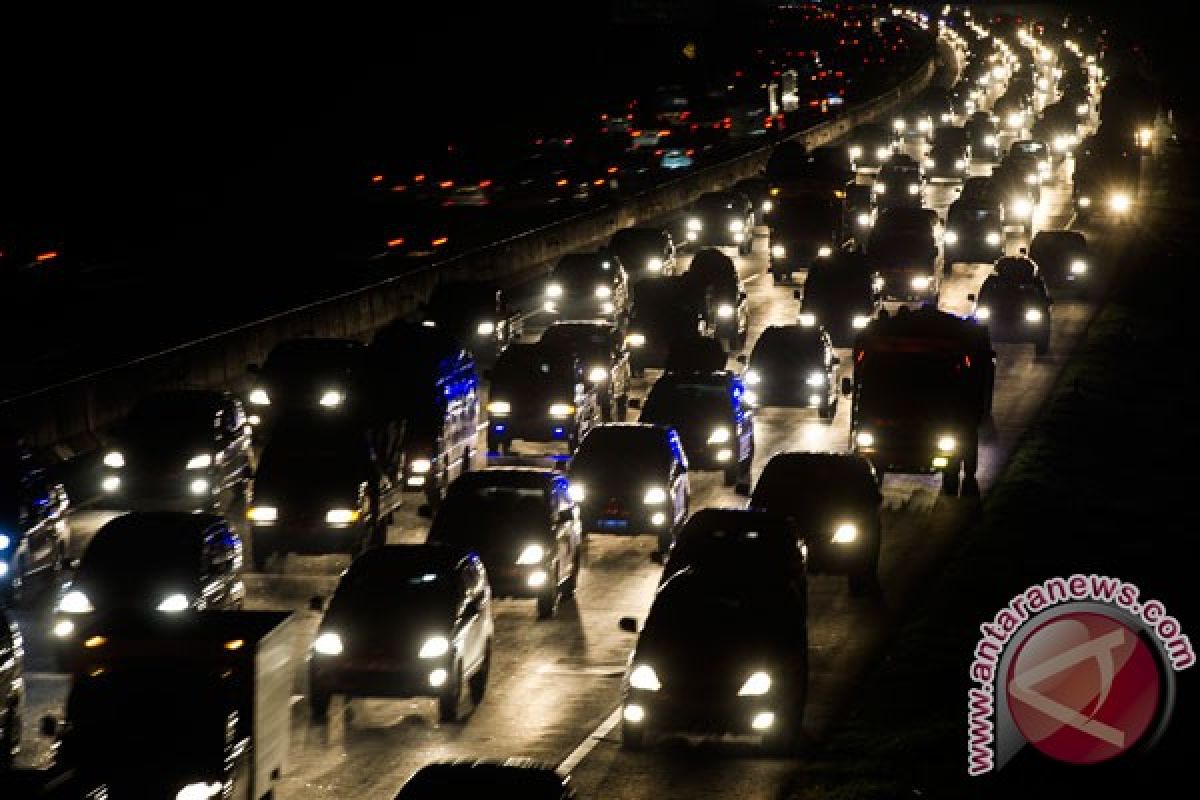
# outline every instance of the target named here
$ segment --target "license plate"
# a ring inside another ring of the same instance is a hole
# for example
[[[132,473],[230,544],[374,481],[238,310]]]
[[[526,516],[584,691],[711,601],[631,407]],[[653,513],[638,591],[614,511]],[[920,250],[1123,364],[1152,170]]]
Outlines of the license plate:
[[[623,530],[629,528],[629,521],[622,519],[602,519],[598,521],[598,527],[603,530]]]

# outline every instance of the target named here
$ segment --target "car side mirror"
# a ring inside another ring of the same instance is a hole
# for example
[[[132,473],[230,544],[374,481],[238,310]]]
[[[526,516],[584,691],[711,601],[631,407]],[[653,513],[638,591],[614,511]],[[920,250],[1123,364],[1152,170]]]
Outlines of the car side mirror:
[[[976,295],[973,293],[969,293],[967,296],[967,301],[970,302],[975,302],[976,300]]]
[[[736,358],[736,362],[745,367],[748,363],[748,359],[747,355],[743,354],[739,354]]]
[[[642,407],[642,402],[640,398],[633,397],[629,399],[627,404],[629,408],[636,410],[640,410]]]
[[[638,632],[638,622],[636,618],[630,617],[622,617],[619,621],[619,630],[626,633],[635,634]]]
[[[325,606],[324,600],[320,595],[315,595],[310,597],[308,605],[310,611],[318,612],[319,613],[323,611]]]
[[[798,289],[793,289],[793,298],[797,300],[801,300],[803,295],[802,290]]]
[[[841,391],[843,395],[849,397],[853,392],[853,383],[850,377],[843,377],[841,384]]]
[[[257,363],[251,363],[247,365],[247,373],[251,375],[259,375],[261,372],[261,365]]]

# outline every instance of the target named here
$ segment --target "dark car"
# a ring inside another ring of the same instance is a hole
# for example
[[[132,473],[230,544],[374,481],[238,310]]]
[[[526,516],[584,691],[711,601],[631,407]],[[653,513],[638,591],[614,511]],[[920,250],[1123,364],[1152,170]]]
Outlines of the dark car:
[[[999,198],[989,190],[973,189],[969,196],[966,191],[949,206],[943,238],[944,253],[943,268],[944,274],[950,274],[955,262],[991,262],[1003,255],[1005,238],[1004,233],[1004,208]]]
[[[63,566],[69,547],[70,531],[68,518],[70,507],[68,496],[62,484],[50,480],[45,471],[34,466],[31,453],[17,438],[0,432],[0,605],[17,605],[24,599],[29,581],[38,574],[56,574]]]
[[[753,400],[757,406],[791,406],[817,409],[820,419],[831,420],[835,414],[839,397],[836,379],[837,366],[841,361],[834,355],[831,339],[823,327],[798,324],[769,326],[762,332],[748,360],[745,380],[751,391]]]
[[[495,597],[536,597],[538,617],[545,620],[554,614],[560,597],[571,598],[577,589],[582,560],[582,538],[578,507],[570,495],[567,478],[556,471],[530,468],[492,467],[460,476],[450,488],[430,527],[427,542],[454,546],[481,555]]]
[[[481,416],[479,379],[474,358],[461,342],[444,331],[404,321],[394,321],[376,333],[371,345],[372,372],[378,385],[380,405],[389,413],[380,415],[384,421],[397,414],[404,420],[403,490],[407,492],[422,492],[431,505],[436,504],[450,482],[462,472],[469,470],[480,447],[478,431]]]
[[[642,407],[639,421],[673,428],[678,434],[692,469],[723,471],[725,486],[749,483],[754,453],[754,429],[752,408],[746,399],[746,390],[741,379],[732,372],[722,370],[709,373],[666,373],[653,385]]]
[[[994,162],[999,160],[1000,156],[998,133],[994,117],[987,111],[976,111],[968,119],[964,127],[967,133],[973,159],[977,160]]]
[[[882,535],[881,506],[882,498],[874,470],[868,460],[859,455],[839,453],[791,452],[773,455],[759,477],[750,499],[750,507],[764,509],[793,520],[807,547],[809,572],[847,575],[851,594],[860,595],[878,589],[877,574]]]
[[[937,215],[932,209],[905,208],[887,210],[879,216],[868,240],[868,264],[883,277],[883,292],[885,299],[916,300],[938,302],[940,283],[936,265],[938,251],[936,235]]]
[[[544,290],[544,310],[561,318],[574,319],[605,318],[621,324],[628,314],[630,300],[627,276],[621,259],[610,251],[597,251],[590,253],[573,253],[562,257],[548,278]]]
[[[861,252],[841,251],[831,259],[809,269],[802,292],[796,289],[796,295],[802,300],[797,319],[800,325],[807,328],[824,328],[835,347],[849,347],[855,336],[877,315],[882,306],[883,277],[872,269],[867,259]]]
[[[1031,229],[1040,194],[1040,188],[1035,180],[1030,180],[1031,172],[1027,169],[1023,169],[1014,161],[1007,160],[994,168],[991,177],[992,184],[1003,206],[1006,226],[1014,226],[1026,231]]]
[[[749,199],[744,195],[731,191],[715,191],[700,195],[686,216],[686,233],[688,242],[699,245],[736,246],[742,255],[748,254],[752,248],[755,211]]]
[[[594,428],[583,441],[569,468],[572,492],[581,509],[583,531],[629,535],[652,534],[657,538],[659,552],[665,553],[669,548],[675,532],[687,517],[690,500],[688,461],[678,434],[671,428],[641,423],[611,423]]]
[[[665,372],[687,373],[692,372],[712,372],[725,369],[728,359],[728,355],[717,338],[696,333],[685,333],[676,337],[670,342],[669,350],[664,367]]]
[[[600,421],[601,413],[598,398],[598,387],[588,382],[584,365],[573,351],[540,343],[517,343],[505,349],[493,370],[488,409],[488,454],[509,455],[517,442],[566,449],[565,455],[572,453],[589,430]]]
[[[104,503],[139,510],[227,510],[244,499],[252,472],[250,427],[240,401],[230,393],[216,390],[189,389],[154,392],[141,398],[117,428],[115,437],[103,457],[103,474],[100,482]]]
[[[681,336],[708,333],[708,309],[705,297],[695,290],[693,281],[684,275],[642,281],[634,286],[634,299],[626,339],[626,343],[630,351],[633,376],[642,376],[646,368],[662,367],[666,363],[672,341]]]
[[[242,580],[243,548],[241,538],[222,516],[181,512],[136,512],[120,516],[103,525],[89,542],[72,581],[64,587],[55,610],[51,630],[59,656],[69,663],[79,635],[91,613],[143,610],[176,613],[192,610],[230,610],[244,607],[245,587]]]
[[[422,319],[444,329],[471,351],[477,362],[485,365],[494,363],[500,352],[512,342],[519,340],[523,327],[520,314],[509,306],[505,293],[493,281],[444,281],[437,284],[422,308]]]
[[[770,269],[774,284],[790,282],[794,273],[810,268],[820,259],[831,257],[841,244],[843,233],[840,202],[828,194],[814,192],[779,199],[769,218],[769,245]]]
[[[877,203],[881,210],[896,207],[921,208],[923,202],[925,179],[918,164],[907,156],[897,155],[885,163],[876,177],[873,188]]]
[[[630,354],[624,337],[615,325],[599,320],[585,321],[558,321],[549,326],[541,335],[539,343],[547,347],[560,349],[574,354],[585,368],[587,385],[596,390],[602,416],[605,421],[624,420],[628,404],[632,371]]]
[[[428,764],[417,771],[395,796],[395,800],[443,800],[476,797],[519,798],[523,800],[574,800],[577,796],[567,777],[560,775],[552,766],[521,758],[512,758],[502,761],[465,760]]]
[[[1084,293],[1094,282],[1087,241],[1083,234],[1075,231],[1042,229],[1034,237],[1029,248],[1029,258],[1037,264],[1039,273],[1048,286],[1058,289],[1072,287]]]
[[[910,139],[925,141],[931,137],[934,126],[934,122],[928,110],[924,105],[914,101],[894,116],[892,121],[893,131],[896,137],[902,140]]]
[[[752,573],[766,565],[790,565],[790,572],[797,581],[804,582],[808,569],[804,543],[794,523],[783,515],[760,509],[705,508],[694,513],[678,534],[664,565],[660,585],[676,573],[686,570],[714,573],[743,571]]]
[[[7,771],[20,748],[22,720],[22,708],[24,697],[24,681],[23,677],[24,657],[23,639],[15,622],[11,621],[5,611],[0,607],[0,776]]]
[[[609,241],[608,249],[618,257],[627,270],[631,272],[630,277],[635,281],[650,277],[675,274],[677,268],[676,257],[676,249],[671,233],[667,229],[649,226],[637,226],[622,229],[613,234]]]
[[[731,190],[741,193],[750,200],[755,210],[756,224],[764,224],[768,215],[772,210],[775,204],[770,194],[770,184],[765,176],[760,175],[740,180],[734,184]]]
[[[250,526],[254,569],[265,571],[275,554],[357,554],[373,544],[383,543],[392,514],[400,504],[402,493],[397,480],[402,468],[398,449],[389,461],[373,443],[378,436],[354,418],[341,418],[330,420],[295,418],[280,427],[264,449],[254,483],[253,500],[245,512]]]
[[[788,752],[795,747],[807,696],[808,654],[806,589],[804,580],[795,576],[793,561],[773,547],[770,554],[735,562],[744,569],[687,569],[674,573],[659,587],[627,667],[622,688],[622,744],[626,749],[639,750],[653,735],[673,732],[752,735],[760,737],[766,749]],[[636,620],[622,618],[621,630],[637,632]]]
[[[728,341],[731,349],[738,349],[744,346],[748,332],[748,296],[735,266],[731,258],[715,248],[704,248],[694,256],[688,270],[683,277],[694,293],[704,301],[707,319],[713,324],[715,335]]]
[[[1045,355],[1049,350],[1051,335],[1051,311],[1052,301],[1033,261],[1023,256],[1002,258],[997,261],[993,273],[986,278],[977,295],[968,295],[968,300],[974,303],[973,317],[988,327],[992,340],[996,342],[1032,342],[1037,355]]]
[[[968,149],[963,144],[949,143],[936,143],[930,148],[925,157],[924,167],[926,174],[930,180],[960,181],[966,177],[968,167],[970,162]]]
[[[873,189],[870,185],[853,183],[846,184],[844,201],[842,205],[842,237],[862,242],[867,237],[876,217],[877,207]]]
[[[309,662],[310,709],[313,722],[325,723],[333,694],[356,697],[431,697],[436,699],[441,722],[458,722],[464,688],[468,688],[473,704],[478,705],[484,697],[492,659],[494,625],[491,592],[483,563],[477,555],[442,545],[386,545],[363,553],[341,577],[320,623]],[[315,608],[323,604],[314,597]]]
[[[853,129],[847,139],[847,153],[856,170],[878,169],[893,155],[893,134],[881,125],[873,124],[864,124]]]
[[[366,364],[366,345],[355,340],[327,338],[302,338],[282,342],[273,347],[263,365],[252,364],[247,368],[253,377],[253,387],[247,396],[251,425],[266,426],[273,418],[298,412],[335,413],[343,411],[360,400],[359,394]]]

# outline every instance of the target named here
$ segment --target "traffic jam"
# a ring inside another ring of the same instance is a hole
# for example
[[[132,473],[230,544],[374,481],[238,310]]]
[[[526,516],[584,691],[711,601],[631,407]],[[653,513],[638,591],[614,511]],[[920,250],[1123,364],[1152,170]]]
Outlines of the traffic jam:
[[[1029,414],[1021,395],[1051,382],[1106,283],[1105,236],[1137,218],[1140,171],[1155,149],[1155,108],[1128,75],[1108,74],[1099,35],[1084,19],[992,17],[948,6],[939,13],[869,7],[828,10],[861,51],[895,39],[928,40],[934,67],[905,84],[904,94],[825,143],[808,147],[802,131],[853,106],[836,82],[852,59],[769,51],[755,67],[769,79],[736,81],[718,98],[660,86],[653,113],[637,104],[599,112],[596,132],[545,137],[506,174],[483,172],[462,153],[422,169],[370,175],[371,205],[422,209],[403,231],[363,219],[369,258],[430,258],[458,243],[444,221],[470,229],[493,206],[580,206],[626,182],[652,185],[764,147],[761,170],[552,261],[536,279],[515,284],[490,275],[433,282],[415,308],[362,337],[298,336],[277,342],[237,380],[201,388],[170,385],[144,395],[105,435],[93,468],[72,492],[38,465],[17,431],[0,445],[0,773],[12,776],[13,798],[638,797],[667,792],[649,775],[684,746],[729,745],[728,764],[780,763],[811,746],[867,667],[854,633],[900,592],[929,518],[979,505]],[[741,787],[726,796],[767,796]]]

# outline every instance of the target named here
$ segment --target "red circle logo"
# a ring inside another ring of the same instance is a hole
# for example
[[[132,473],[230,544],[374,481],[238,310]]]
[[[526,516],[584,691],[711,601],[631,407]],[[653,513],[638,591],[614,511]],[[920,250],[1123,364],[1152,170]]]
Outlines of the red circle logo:
[[[1111,759],[1136,746],[1156,718],[1160,707],[1161,679],[1159,660],[1137,633],[1116,619],[1096,612],[1073,612],[1049,620],[1033,631],[1020,645],[1010,664],[1006,685],[1011,717],[1025,739],[1041,752],[1054,759],[1075,764],[1091,764]]]

